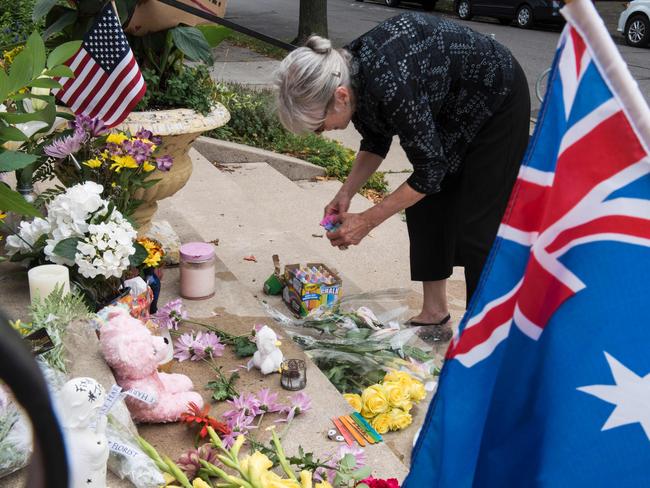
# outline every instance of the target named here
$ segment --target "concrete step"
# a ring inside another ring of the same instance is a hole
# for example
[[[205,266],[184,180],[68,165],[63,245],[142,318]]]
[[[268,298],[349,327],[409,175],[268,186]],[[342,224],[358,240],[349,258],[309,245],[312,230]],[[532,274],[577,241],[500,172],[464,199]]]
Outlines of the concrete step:
[[[175,195],[173,202],[177,208],[195,208],[195,212],[190,212],[184,218],[201,230],[201,234],[209,241],[218,240],[217,253],[239,281],[255,295],[260,295],[263,282],[273,271],[271,256],[275,253],[279,253],[285,263],[312,261],[327,262],[326,257],[313,252],[295,234],[287,224],[286,216],[274,210],[271,198],[277,194],[277,181],[293,186],[296,191],[303,192],[300,188],[270,168],[269,173],[277,178],[273,183],[263,184],[252,193],[238,185],[230,170],[218,170],[197,152],[193,150],[194,175],[199,174],[201,178]],[[244,257],[256,256],[257,262],[246,261]],[[356,290],[352,280],[346,277],[346,281]],[[201,202],[204,208],[196,209],[196,202]],[[288,198],[282,194],[281,199]]]
[[[379,227],[373,230],[359,246],[352,246],[344,251],[331,246],[323,228],[319,225],[325,205],[333,198],[341,185],[339,181],[292,182],[264,163],[227,166],[229,177],[271,218],[281,223],[283,229],[290,229],[294,237],[303,246],[303,261],[315,261],[311,256],[322,256],[325,263],[341,272],[346,278],[360,287],[364,292],[397,287],[410,286],[408,263],[408,238],[405,224],[399,216],[392,217]],[[351,211],[360,212],[370,207],[372,203],[358,194],[352,201]],[[284,262],[288,262],[283,250],[275,248]]]
[[[217,257],[217,293],[211,299],[185,302],[191,317],[236,317],[246,322],[256,318],[258,323],[266,312],[250,292],[261,288],[261,278],[252,286],[250,281],[253,277],[267,277],[272,268],[267,246],[277,244],[290,259],[300,260],[304,253],[305,246],[291,231],[285,231],[268,205],[269,194],[277,190],[270,185],[253,198],[239,186],[227,171],[219,171],[196,151],[191,151],[194,171],[187,185],[172,198],[162,201],[156,217],[170,221],[183,242],[194,240],[210,241],[218,238]],[[299,418],[292,423],[291,430],[284,441],[287,452],[296,452],[301,444],[307,452],[313,451],[317,457],[324,458],[335,446],[327,440],[326,433],[331,426],[330,418],[350,412],[347,403],[315,365],[308,360],[308,383],[306,391],[314,400],[308,423]],[[403,436],[395,436],[401,442],[388,442],[365,448],[369,465],[373,467],[374,474],[381,477],[396,477],[402,481],[408,472],[407,464],[410,454],[410,441],[416,430],[412,428]],[[170,269],[166,271],[161,303],[177,295],[179,284],[178,269]],[[243,261],[243,257],[250,253],[269,257],[268,265],[262,262],[254,263]],[[290,354],[297,347],[289,342],[284,348]],[[294,191],[305,191],[296,185]],[[260,378],[254,387],[262,386]],[[321,255],[315,259],[324,259]]]

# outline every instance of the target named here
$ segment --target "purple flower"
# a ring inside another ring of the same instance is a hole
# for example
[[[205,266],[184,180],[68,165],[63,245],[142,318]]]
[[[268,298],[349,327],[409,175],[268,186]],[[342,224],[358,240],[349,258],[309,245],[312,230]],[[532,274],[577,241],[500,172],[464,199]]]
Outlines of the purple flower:
[[[357,469],[362,468],[366,463],[366,455],[363,449],[355,445],[354,446],[342,445],[330,456],[331,461],[325,466],[317,468],[314,472],[314,478],[318,481],[325,481],[333,482],[340,467],[341,462],[347,454],[351,454],[355,460],[355,464],[350,468]]]
[[[283,409],[283,412],[288,414],[287,415],[286,419],[281,419],[276,422],[291,422],[295,416],[301,414],[305,412],[311,408],[311,400],[307,394],[303,392],[300,392],[289,398],[291,404]]]
[[[195,339],[192,333],[182,334],[174,343],[174,357],[181,362],[190,359],[195,361],[194,351],[195,343]]]
[[[81,114],[76,116],[75,120],[70,123],[71,127],[75,129],[79,129],[84,131],[88,135],[92,137],[98,137],[105,134],[109,132],[109,128],[106,126],[102,120],[95,118],[91,118],[85,115]]]
[[[179,298],[169,302],[159,309],[155,314],[150,318],[160,326],[176,330],[181,321],[187,318],[187,312],[182,307],[182,300]]]
[[[87,139],[87,135],[83,129],[76,128],[72,134],[56,140],[49,145],[44,147],[44,152],[49,156],[58,159],[63,159],[79,151]]]
[[[150,141],[157,146],[161,144],[163,139],[159,136],[153,135],[153,133],[149,130],[142,128],[136,133],[135,137],[142,139],[145,139]]]
[[[228,419],[236,419],[243,420],[239,417],[249,417],[253,418],[262,413],[260,406],[260,402],[254,394],[244,393],[233,399],[226,401],[234,408],[223,413],[222,416],[226,419],[228,424]]]
[[[272,392],[269,388],[265,388],[260,390],[257,394],[257,398],[259,402],[259,408],[262,412],[269,413],[278,412],[283,409],[283,405],[277,402],[278,393]]]
[[[198,332],[194,344],[194,353],[202,358],[208,356],[212,358],[221,356],[225,348],[224,344],[222,344],[218,336],[213,332],[201,333],[203,332]]]
[[[134,158],[139,165],[143,164],[150,156],[151,152],[151,146],[147,143],[140,140],[136,140],[132,141],[123,141],[122,148],[126,153]]]
[[[169,171],[171,168],[173,164],[173,159],[170,155],[167,155],[156,158],[156,162],[157,166],[160,171]]]
[[[338,449],[336,453],[335,458],[337,460],[337,464],[344,459],[345,455],[351,454],[355,460],[355,465],[351,468],[358,469],[366,465],[367,457],[365,451],[360,447],[356,445],[349,446],[346,444],[342,444]]]
[[[211,444],[207,443],[196,449],[190,449],[180,457],[176,463],[189,479],[195,478],[198,474],[199,470],[203,467],[199,460],[204,460],[212,464],[218,465],[218,461],[217,452]]]
[[[205,333],[200,332],[196,333],[187,333],[180,336],[175,343],[175,352],[174,357],[181,362],[188,359],[194,361],[202,360],[207,357],[214,357],[221,356],[225,347],[220,341],[218,336],[212,332]]]

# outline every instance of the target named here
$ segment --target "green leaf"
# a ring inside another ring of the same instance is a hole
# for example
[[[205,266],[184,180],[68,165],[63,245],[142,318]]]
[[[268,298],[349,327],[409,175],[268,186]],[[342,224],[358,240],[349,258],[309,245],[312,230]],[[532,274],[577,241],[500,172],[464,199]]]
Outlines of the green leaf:
[[[63,257],[67,259],[74,260],[77,252],[77,247],[81,239],[78,237],[70,237],[59,242],[53,249],[53,253],[59,256]]]
[[[61,84],[51,78],[37,78],[28,84],[29,87],[47,88],[50,89],[61,88]]]
[[[78,15],[78,11],[70,9],[66,9],[67,11],[56,18],[58,19],[51,23],[43,33],[43,39],[47,40],[53,35],[60,32],[65,28],[73,24],[77,21]]]
[[[236,337],[233,344],[234,346],[236,356],[240,358],[252,356],[257,350],[257,347],[255,343],[250,341],[247,337]]]
[[[139,243],[134,241],[135,253],[129,257],[130,265],[136,267],[142,264],[148,255],[146,248]]]
[[[361,479],[365,479],[369,477],[372,473],[372,469],[368,466],[366,466],[354,471],[352,474],[353,478],[360,480]]]
[[[0,117],[10,124],[23,123],[33,121],[42,121],[51,126],[56,117],[56,107],[52,104],[48,104],[44,109],[31,113],[18,113],[0,112]]]
[[[8,76],[4,70],[0,70],[0,103],[5,101],[9,92],[10,85]]]
[[[79,49],[81,45],[82,41],[81,40],[77,41],[71,41],[60,45],[51,52],[47,59],[47,64],[48,70],[56,66],[64,63],[72,57]]]
[[[48,13],[57,2],[57,0],[37,0],[34,6],[32,14],[32,21],[37,22]]]
[[[26,141],[29,139],[23,132],[16,128],[12,126],[8,125],[9,126],[0,126],[0,141],[4,142],[7,141]],[[1,169],[0,171],[7,171]]]
[[[152,187],[160,181],[161,181],[161,178],[157,178],[159,179],[148,179],[143,182],[141,186],[145,189],[148,189]]]
[[[214,48],[217,46],[230,35],[232,31],[228,28],[224,26],[211,24],[202,24],[195,27],[201,31],[210,47]]]
[[[0,153],[0,172],[5,172],[12,171],[24,168],[38,159],[37,156],[20,152],[12,151],[6,151]],[[26,140],[24,139],[4,139],[7,140]],[[8,210],[1,206],[0,209]],[[10,128],[4,128],[5,130]],[[4,134],[2,134],[3,138]]]
[[[176,47],[186,55],[190,59],[196,61],[200,61],[207,64],[212,64],[212,59],[210,46],[202,32],[198,29],[194,27],[180,26],[171,30],[172,36]]]
[[[51,69],[45,71],[45,75],[53,77],[65,78],[73,78],[74,76],[72,69],[65,65],[58,65]]]
[[[21,215],[39,217],[43,217],[37,208],[25,201],[25,199],[18,193],[10,189],[7,185],[0,183],[0,209],[13,212]]]
[[[27,85],[32,79],[32,63],[30,58],[31,52],[27,49],[25,49],[19,53],[14,60],[10,68],[9,79],[9,92],[15,92]]]
[[[30,50],[31,54],[32,68],[32,77],[37,77],[42,73],[45,67],[46,56],[45,47],[43,41],[38,33],[34,32],[28,39],[26,43],[26,49]]]

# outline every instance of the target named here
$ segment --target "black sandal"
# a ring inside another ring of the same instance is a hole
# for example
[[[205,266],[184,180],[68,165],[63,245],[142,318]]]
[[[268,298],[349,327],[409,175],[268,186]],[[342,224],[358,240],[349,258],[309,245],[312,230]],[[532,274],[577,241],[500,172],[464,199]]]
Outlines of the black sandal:
[[[412,326],[436,326],[445,325],[450,319],[451,318],[449,314],[447,316],[443,318],[440,322],[436,323],[427,323],[419,322],[411,320],[409,320],[403,325]]]

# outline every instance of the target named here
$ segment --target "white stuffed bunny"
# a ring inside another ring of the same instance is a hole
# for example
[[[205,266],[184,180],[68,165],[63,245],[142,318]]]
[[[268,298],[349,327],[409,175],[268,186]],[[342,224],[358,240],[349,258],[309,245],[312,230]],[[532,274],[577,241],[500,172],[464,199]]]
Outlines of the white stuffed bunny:
[[[265,325],[255,334],[255,340],[258,351],[254,354],[252,362],[254,366],[261,370],[262,374],[267,375],[271,373],[279,371],[283,358],[283,352],[277,347],[281,344],[277,337],[276,333],[269,327]]]

